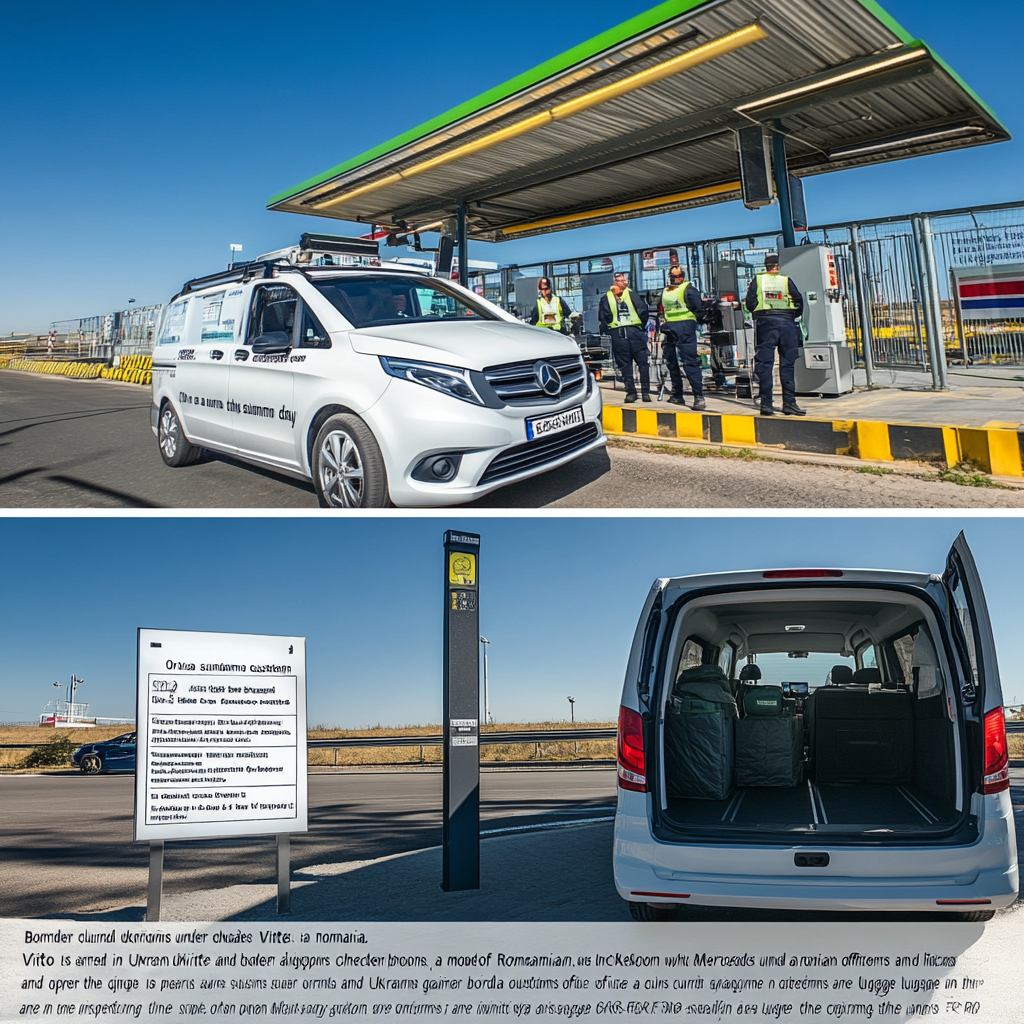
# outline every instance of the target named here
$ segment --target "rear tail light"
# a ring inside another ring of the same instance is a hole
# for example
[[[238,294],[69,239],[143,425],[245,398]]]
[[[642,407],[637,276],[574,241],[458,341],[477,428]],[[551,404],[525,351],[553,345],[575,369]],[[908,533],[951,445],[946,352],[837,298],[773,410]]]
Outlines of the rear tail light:
[[[763,572],[762,577],[766,579],[816,578],[833,577],[843,577],[843,571],[832,569],[787,569],[783,570],[772,570]]]
[[[645,755],[643,741],[643,724],[641,714],[624,706],[620,706],[617,737],[618,783],[621,788],[641,792],[646,792]]]
[[[998,707],[987,713],[984,718],[985,764],[983,790],[984,794],[993,794],[1009,789],[1008,755],[1003,707]]]

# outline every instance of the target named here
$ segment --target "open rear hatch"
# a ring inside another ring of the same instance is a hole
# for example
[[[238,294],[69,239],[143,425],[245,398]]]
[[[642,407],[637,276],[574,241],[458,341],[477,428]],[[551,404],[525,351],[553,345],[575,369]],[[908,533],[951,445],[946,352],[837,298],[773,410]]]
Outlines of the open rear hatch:
[[[959,690],[949,666],[950,652],[938,610],[919,588],[819,584],[689,595],[680,606],[658,663],[658,689],[651,694],[655,723],[655,832],[660,840],[682,842],[841,843],[933,842],[944,837],[961,844],[975,825],[968,812],[964,726]]]

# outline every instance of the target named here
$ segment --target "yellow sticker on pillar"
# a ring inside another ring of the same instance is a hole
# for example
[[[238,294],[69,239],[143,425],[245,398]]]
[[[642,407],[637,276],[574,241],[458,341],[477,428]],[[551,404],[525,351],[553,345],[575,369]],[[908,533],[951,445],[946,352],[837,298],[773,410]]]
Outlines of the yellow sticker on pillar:
[[[464,586],[475,586],[476,558],[474,554],[462,552],[450,552],[449,559],[449,583]]]

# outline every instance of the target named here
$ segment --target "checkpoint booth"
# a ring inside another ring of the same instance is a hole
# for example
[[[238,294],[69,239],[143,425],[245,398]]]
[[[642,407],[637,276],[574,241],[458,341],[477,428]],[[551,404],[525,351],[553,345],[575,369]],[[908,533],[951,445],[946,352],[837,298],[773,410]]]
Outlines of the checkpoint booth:
[[[806,223],[803,182],[814,175],[1008,140],[1010,134],[981,99],[922,41],[914,38],[873,0],[791,0],[782,18],[776,5],[760,0],[668,0],[423,123],[270,198],[268,209],[362,223],[392,244],[420,243],[420,234],[440,232],[439,252],[458,248],[465,285],[469,241],[500,242],[738,200],[750,208],[778,205],[781,250],[796,247],[794,224]],[[820,337],[809,337],[804,362],[814,389],[827,391],[853,367],[823,305]],[[729,315],[710,328],[723,361],[749,358],[749,323]],[[503,282],[502,304],[514,309],[524,302],[510,280]],[[580,349],[600,349],[584,322]],[[735,289],[735,282],[715,282],[711,299]],[[827,267],[826,257],[803,262]]]

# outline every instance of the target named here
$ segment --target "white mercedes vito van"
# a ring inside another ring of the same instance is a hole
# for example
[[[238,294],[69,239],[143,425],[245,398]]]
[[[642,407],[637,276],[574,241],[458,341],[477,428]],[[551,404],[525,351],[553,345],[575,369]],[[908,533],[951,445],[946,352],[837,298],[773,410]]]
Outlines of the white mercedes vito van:
[[[679,905],[827,910],[954,911],[977,921],[1017,898],[1018,872],[1003,710],[994,642],[978,571],[962,533],[940,575],[884,570],[801,569],[735,572],[656,580],[644,606],[628,662],[618,724],[618,793],[613,856],[615,885],[637,920],[654,920]]]
[[[305,234],[301,245],[224,273],[189,281],[167,306],[155,334],[151,421],[164,462],[176,467],[192,463],[204,448],[314,482],[322,507],[446,506],[469,501],[500,487],[558,467],[605,443],[601,425],[602,398],[574,340],[550,330],[525,325],[498,307],[455,283],[400,264],[380,265],[375,242]]]

